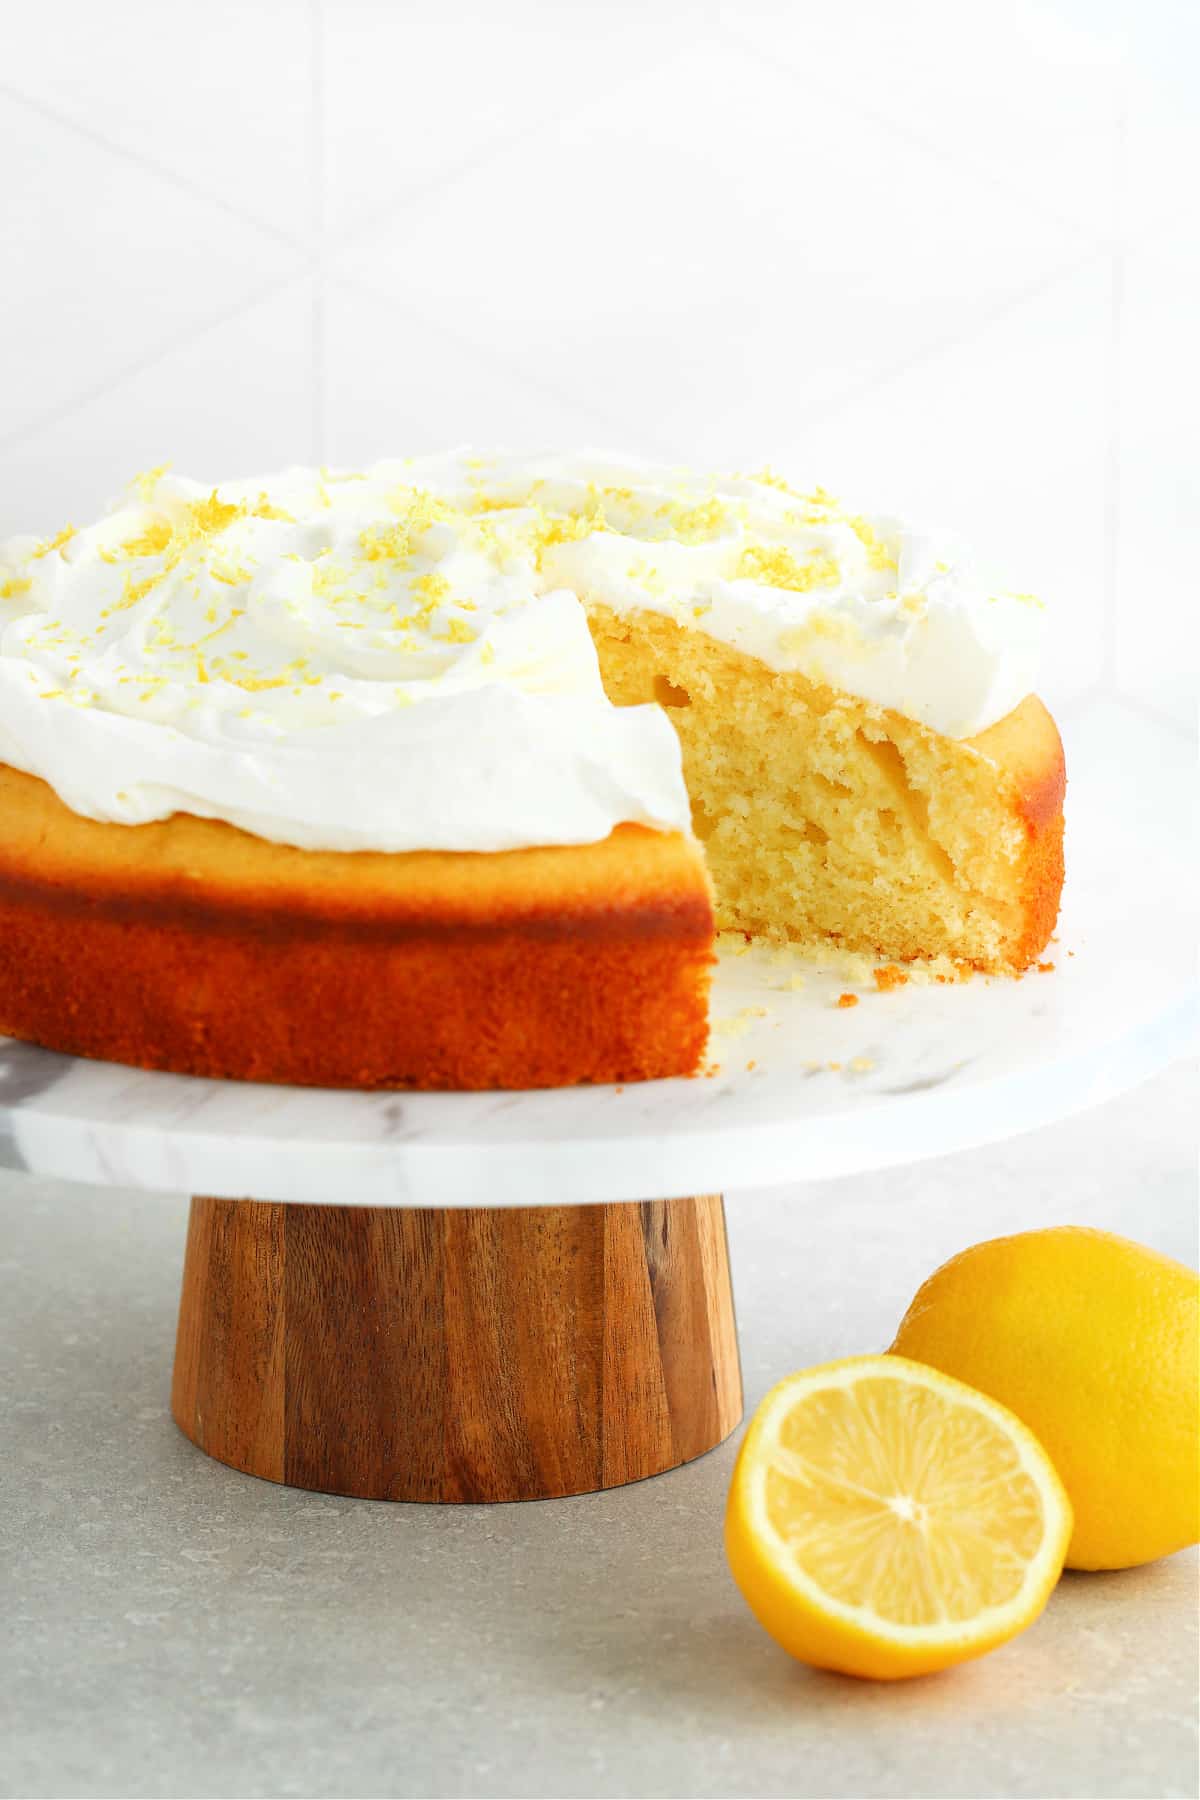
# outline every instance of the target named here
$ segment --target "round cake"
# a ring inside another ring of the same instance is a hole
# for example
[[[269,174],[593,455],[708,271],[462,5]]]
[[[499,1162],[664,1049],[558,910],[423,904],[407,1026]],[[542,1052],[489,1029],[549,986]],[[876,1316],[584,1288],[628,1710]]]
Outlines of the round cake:
[[[157,469],[139,477],[96,525],[0,546],[0,1031],[70,1052],[197,1074],[341,1086],[518,1087],[689,1074],[702,1061],[715,928],[865,953],[889,965],[943,957],[966,969],[1021,971],[1053,930],[1062,878],[1063,751],[1051,717],[1032,694],[1043,613],[1037,600],[984,584],[939,540],[762,474],[721,478],[609,457],[454,453],[346,471],[302,470],[210,488]]]

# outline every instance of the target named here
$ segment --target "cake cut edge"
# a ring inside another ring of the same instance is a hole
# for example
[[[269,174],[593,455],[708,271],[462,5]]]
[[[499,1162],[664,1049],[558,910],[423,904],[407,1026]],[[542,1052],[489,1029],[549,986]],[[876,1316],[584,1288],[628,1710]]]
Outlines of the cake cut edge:
[[[947,959],[965,969],[1019,975],[1045,946],[1056,923],[1063,879],[1065,760],[1057,725],[1039,698],[1029,694],[1003,718],[971,738],[950,739],[906,716],[793,672],[781,672],[690,625],[647,613],[621,614],[591,602],[589,619],[608,696],[619,706],[657,701],[668,709],[680,739],[693,819],[715,884],[717,928],[815,949],[826,947],[902,963]]]

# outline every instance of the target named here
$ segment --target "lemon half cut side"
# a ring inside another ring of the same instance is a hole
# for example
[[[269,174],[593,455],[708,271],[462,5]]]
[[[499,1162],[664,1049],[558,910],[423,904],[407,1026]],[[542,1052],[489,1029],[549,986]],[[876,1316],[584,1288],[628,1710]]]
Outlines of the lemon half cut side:
[[[1040,1614],[1061,1572],[1072,1528],[1071,1504],[1050,1460],[1031,1432],[1002,1405],[927,1366],[889,1355],[855,1358],[816,1367],[789,1377],[768,1393],[751,1422],[734,1468],[726,1514],[726,1549],[733,1576],[755,1615],[776,1640],[801,1661],[859,1676],[889,1679],[928,1673],[981,1654],[1015,1636]]]

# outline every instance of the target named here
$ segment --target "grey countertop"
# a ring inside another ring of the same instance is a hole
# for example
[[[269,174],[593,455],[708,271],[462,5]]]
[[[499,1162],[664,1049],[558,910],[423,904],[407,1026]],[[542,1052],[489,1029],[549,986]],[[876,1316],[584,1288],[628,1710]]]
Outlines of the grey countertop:
[[[301,1796],[1194,1796],[1197,1790],[1196,1553],[1123,1574],[1066,1577],[1038,1625],[992,1657],[944,1676],[890,1688],[801,1670],[764,1636],[743,1608],[722,1561],[719,1517],[736,1442],[669,1476],[604,1495],[524,1506],[438,1509],[349,1501],[261,1484],[205,1459],[172,1426],[166,1404],[185,1215],[183,1200],[5,1176],[0,1187],[0,1534],[5,1616],[0,1638],[0,1791],[6,1795]],[[821,1359],[884,1347],[918,1282],[951,1252],[987,1236],[1051,1221],[1103,1225],[1196,1261],[1195,1071],[1175,1069],[1106,1109],[1005,1144],[886,1174],[730,1198],[728,1213],[748,1403],[784,1372]]]

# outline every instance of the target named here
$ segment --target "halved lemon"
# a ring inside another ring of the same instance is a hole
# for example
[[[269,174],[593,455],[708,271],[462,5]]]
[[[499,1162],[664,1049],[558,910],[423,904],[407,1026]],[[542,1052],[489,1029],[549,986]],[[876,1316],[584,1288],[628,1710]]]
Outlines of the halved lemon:
[[[1012,1637],[1036,1620],[1060,1575],[1072,1528],[1072,1509],[1060,1479],[1034,1435],[1004,1406],[924,1365],[891,1355],[847,1359],[794,1374],[770,1390],[750,1424],[733,1473],[724,1536],[732,1573],[752,1611],[780,1644],[802,1661],[864,1677],[892,1679],[934,1671],[979,1655]]]

